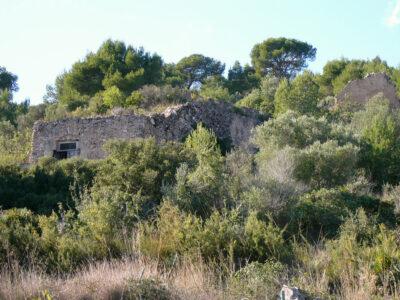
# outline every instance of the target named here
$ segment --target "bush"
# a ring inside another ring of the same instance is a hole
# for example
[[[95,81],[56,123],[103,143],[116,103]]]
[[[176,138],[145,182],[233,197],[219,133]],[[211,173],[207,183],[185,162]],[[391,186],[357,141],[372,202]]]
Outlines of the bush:
[[[15,207],[20,208],[25,207],[37,213],[50,214],[52,210],[56,210],[59,202],[65,207],[75,208],[75,205],[72,196],[85,186],[91,186],[94,175],[100,162],[77,159],[73,159],[62,161],[57,161],[52,158],[43,158],[37,164],[32,166],[28,169],[22,169],[16,166],[0,166],[0,205],[5,209]]]
[[[224,184],[226,191],[227,198],[231,200],[226,204],[231,205],[235,205],[239,200],[242,192],[248,189],[252,184],[254,180],[253,172],[255,168],[254,159],[253,155],[244,150],[239,148],[232,151],[226,155],[224,169],[225,176],[224,180]]]
[[[259,153],[255,160],[256,164],[253,166],[253,158],[245,158],[249,161],[244,160],[235,162],[243,169],[242,173],[237,174],[233,178],[229,172],[226,176],[226,197],[232,197],[228,203],[232,203],[233,206],[239,208],[244,215],[248,215],[250,211],[255,211],[261,214],[268,214],[275,217],[283,210],[292,204],[296,197],[308,189],[306,186],[294,178],[295,162],[291,151],[284,149],[272,153]],[[264,157],[265,154],[269,157]],[[242,162],[244,165],[240,166]]]
[[[0,121],[0,166],[5,165],[9,165],[13,164],[15,165],[25,163],[27,162],[30,150],[31,144],[32,131],[28,128],[22,130],[18,130],[8,121]]]
[[[103,198],[111,198],[115,200],[115,205],[119,207],[124,207],[128,203],[133,201],[138,218],[145,217],[152,213],[155,206],[159,204],[162,196],[162,186],[174,183],[176,168],[184,161],[190,161],[189,152],[185,150],[181,144],[170,142],[157,144],[154,138],[140,139],[132,141],[111,141],[105,147],[109,155],[100,168],[95,180],[95,184],[92,191],[95,200]]]
[[[91,260],[103,259],[113,254],[110,248],[105,248],[96,240],[85,234],[83,229],[76,220],[72,212],[62,212],[60,217],[54,213],[49,216],[40,216],[34,215],[31,211],[24,209],[11,209],[0,213],[0,263],[5,267],[12,267],[15,263],[22,267],[31,268],[37,268],[46,272],[65,272],[72,271],[83,264]]]
[[[275,107],[274,102],[275,98],[275,94],[279,83],[279,79],[275,77],[266,77],[261,82],[260,89],[254,89],[244,98],[237,102],[237,106],[242,107],[247,107],[259,110],[268,115],[271,116],[274,114]]]
[[[262,150],[280,149],[288,146],[301,149],[311,145],[318,141],[323,143],[331,139],[338,141],[338,144],[342,145],[348,143],[356,144],[357,140],[347,129],[342,126],[330,123],[325,117],[318,118],[311,116],[301,115],[293,111],[289,111],[281,115],[264,123],[256,128],[253,137],[253,142]]]
[[[223,158],[214,133],[206,129],[200,123],[196,130],[191,133],[187,138],[185,142],[185,148],[191,153],[195,154],[197,165],[191,170],[188,164],[182,164],[177,171],[176,180],[177,182],[168,195],[170,199],[182,209],[201,216],[205,217],[209,215],[213,208],[223,208],[223,180],[222,176],[223,168]]]
[[[174,104],[180,104],[188,102],[192,100],[190,91],[169,85],[160,86],[150,85],[145,85],[140,89],[132,94],[131,99],[132,105],[140,107],[146,109],[152,108],[156,106],[162,106]]]
[[[175,295],[166,287],[159,281],[151,279],[143,279],[135,280],[129,280],[127,284],[126,291],[122,294],[120,299],[127,300],[151,300],[155,299],[160,300],[175,300],[180,299]]]
[[[283,281],[285,279],[286,268],[280,263],[269,259],[267,262],[263,263],[256,262],[250,263],[235,273],[230,279],[228,285],[228,290],[235,298],[240,299],[248,298],[249,299],[272,299],[277,297]]]
[[[126,101],[126,96],[120,90],[117,86],[111,86],[106,89],[102,94],[104,103],[106,106],[111,108],[116,107],[123,107]]]
[[[392,210],[392,206],[382,202],[378,199],[372,196],[365,195],[361,195],[348,191],[346,187],[331,189],[322,189],[310,192],[300,197],[299,202],[288,210],[289,214],[286,218],[290,224],[287,231],[292,234],[296,234],[300,233],[305,236],[315,239],[324,237],[329,238],[336,236],[340,227],[344,220],[356,212],[358,208],[363,208],[370,218],[374,216],[381,222],[383,222],[392,227],[395,223],[395,218]]]
[[[200,97],[204,99],[205,100],[210,100],[229,101],[230,99],[230,95],[228,89],[223,87],[217,86],[216,87],[212,86],[202,86],[202,87],[199,93]]]
[[[179,256],[187,256],[195,258],[200,254],[207,261],[216,261],[223,262],[227,260],[233,264],[240,264],[244,259],[261,260],[268,258],[281,259],[286,259],[290,251],[283,238],[283,231],[274,225],[272,221],[266,222],[258,218],[254,212],[247,219],[243,219],[237,210],[220,212],[215,211],[204,221],[197,217],[180,212],[177,207],[166,201],[161,207],[157,219],[153,222],[149,221],[141,224],[138,235],[139,239],[139,249],[145,255],[169,265]]]
[[[199,92],[199,96],[205,100],[211,100],[230,101],[231,97],[228,89],[226,86],[226,80],[224,77],[220,76],[211,76],[205,80],[202,84]]]
[[[238,262],[243,256],[243,246],[245,239],[243,223],[237,211],[232,211],[221,213],[214,211],[211,215],[205,222],[200,235],[200,243],[201,254],[208,260],[219,260],[220,262],[227,258],[229,259],[231,263]]]
[[[319,110],[318,105],[320,96],[319,85],[317,84],[315,75],[306,70],[303,74],[299,75],[292,81],[285,80],[281,81],[276,92],[275,99],[275,116],[284,113],[289,110],[292,110],[304,114],[312,115],[319,114]]]
[[[1,264],[5,264],[11,261],[16,261],[23,265],[27,265],[37,259],[37,256],[43,255],[43,245],[40,241],[39,226],[37,217],[30,211],[26,209],[15,209],[15,208],[4,212],[0,212],[0,260]]]
[[[317,142],[305,149],[293,154],[295,157],[296,165],[294,173],[296,178],[313,188],[332,187],[346,183],[356,175],[358,159],[359,148],[351,144],[347,144],[340,147],[336,141],[328,141],[324,143]]]
[[[304,192],[305,187],[294,180],[292,180],[289,176],[286,178],[281,178],[285,181],[279,181],[273,178],[266,178],[262,181],[250,187],[241,193],[240,198],[236,204],[243,212],[247,213],[250,211],[255,211],[259,213],[267,213],[275,217],[281,212],[291,205],[298,195]]]
[[[243,242],[243,234],[244,230],[237,214],[233,213],[223,215],[216,211],[203,223],[200,219],[189,214],[182,213],[174,206],[167,202],[161,206],[158,217],[154,223],[150,222],[145,223],[140,226],[139,239],[140,251],[147,256],[161,260],[164,263],[169,264],[175,260],[177,255],[198,257],[199,252],[207,261],[219,260],[223,260],[228,257],[233,260],[241,254]]]
[[[142,253],[149,257],[160,260],[168,265],[173,262],[177,255],[197,255],[200,249],[200,243],[201,221],[196,217],[182,213],[177,207],[168,202],[164,202],[161,206],[158,214],[158,218],[153,222],[148,222],[140,224],[138,234],[139,248]]]
[[[366,267],[376,275],[376,286],[385,284],[393,287],[400,278],[400,273],[398,267],[400,263],[400,254],[398,240],[396,237],[396,233],[388,229],[382,224],[377,224],[376,220],[367,217],[367,216],[361,208],[342,225],[340,235],[337,239],[327,243],[327,250],[331,258],[327,270],[328,274],[332,280],[340,281],[345,277],[356,276],[361,273],[362,268]]]
[[[394,212],[397,216],[398,215],[400,214],[400,185],[395,186],[385,185],[384,187],[382,199],[383,202],[390,204],[394,206]]]
[[[290,249],[284,239],[283,236],[285,229],[281,229],[273,224],[273,220],[271,220],[267,223],[258,219],[256,213],[251,213],[247,219],[245,225],[245,234],[246,240],[245,252],[248,257],[258,260],[273,258],[277,260],[282,260],[287,259],[290,253]]]
[[[351,125],[354,131],[359,134],[364,142],[362,150],[362,158],[360,165],[366,169],[371,176],[373,181],[378,184],[378,188],[386,183],[393,184],[397,184],[400,179],[399,175],[400,171],[398,162],[400,155],[400,124],[399,111],[391,108],[389,101],[379,96],[371,99],[367,104],[364,110],[355,113]]]

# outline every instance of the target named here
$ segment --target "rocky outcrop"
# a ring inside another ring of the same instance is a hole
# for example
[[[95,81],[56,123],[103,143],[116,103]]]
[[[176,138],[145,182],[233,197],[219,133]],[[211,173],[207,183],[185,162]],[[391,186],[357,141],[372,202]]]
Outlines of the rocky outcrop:
[[[280,292],[279,297],[280,300],[306,300],[306,296],[296,287],[294,287],[292,288],[285,285],[284,284]]]
[[[354,80],[348,83],[344,89],[337,95],[338,103],[339,105],[345,103],[350,103],[356,106],[363,106],[368,100],[377,95],[381,94],[390,101],[391,105],[396,108],[400,107],[400,101],[397,95],[397,91],[395,85],[387,75],[383,73],[372,73],[361,79]]]
[[[42,156],[52,156],[59,146],[60,142],[73,142],[77,144],[78,153],[81,157],[89,159],[97,159],[105,156],[102,146],[109,139],[128,139],[153,137],[159,142],[171,140],[181,141],[201,122],[206,127],[214,131],[218,138],[233,146],[237,146],[247,143],[252,128],[262,121],[260,116],[256,111],[249,109],[238,109],[229,103],[220,101],[208,101],[204,102],[192,102],[182,105],[168,108],[164,113],[147,115],[127,114],[86,118],[75,118],[59,120],[52,122],[40,121],[34,124],[32,150],[29,162],[35,162]]]

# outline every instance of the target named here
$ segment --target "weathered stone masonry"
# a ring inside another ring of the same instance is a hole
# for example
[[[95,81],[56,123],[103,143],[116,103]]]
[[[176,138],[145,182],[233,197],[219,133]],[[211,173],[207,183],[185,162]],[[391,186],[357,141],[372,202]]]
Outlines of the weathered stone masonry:
[[[143,115],[130,114],[85,118],[74,118],[48,122],[40,121],[34,124],[32,150],[29,162],[35,162],[42,156],[54,156],[64,154],[63,150],[73,147],[70,153],[89,159],[103,158],[105,154],[102,148],[105,142],[111,139],[126,139],[143,138],[153,136],[158,142],[170,140],[182,141],[201,121],[207,128],[213,129],[218,138],[229,142],[233,145],[237,146],[247,142],[252,128],[261,122],[260,116],[255,111],[248,109],[237,109],[231,104],[224,102],[210,101],[206,102],[194,102],[167,109],[163,114]]]
[[[382,73],[371,73],[366,76],[362,79],[353,80],[349,82],[343,90],[338,94],[337,98],[340,104],[346,101],[350,101],[354,104],[363,106],[370,99],[378,94],[382,94],[385,98],[389,100],[391,105],[396,108],[400,108],[400,102],[397,93],[396,86],[386,74]]]

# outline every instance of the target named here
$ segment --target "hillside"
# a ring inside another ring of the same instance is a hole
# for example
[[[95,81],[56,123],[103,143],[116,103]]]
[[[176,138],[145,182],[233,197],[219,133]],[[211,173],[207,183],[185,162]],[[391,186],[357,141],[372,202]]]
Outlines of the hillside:
[[[118,41],[108,40],[56,78],[41,104],[18,103],[13,99],[18,77],[3,67],[0,71],[0,299],[276,299],[282,287],[298,287],[307,299],[400,299],[400,263],[399,217],[400,209],[400,69],[389,65],[378,57],[372,60],[351,60],[343,58],[327,62],[320,74],[307,69],[308,63],[315,58],[317,49],[308,43],[293,39],[270,38],[254,46],[251,52],[252,64],[243,66],[237,62],[224,74],[225,65],[216,59],[198,54],[187,56],[176,63],[166,64],[160,56]]]

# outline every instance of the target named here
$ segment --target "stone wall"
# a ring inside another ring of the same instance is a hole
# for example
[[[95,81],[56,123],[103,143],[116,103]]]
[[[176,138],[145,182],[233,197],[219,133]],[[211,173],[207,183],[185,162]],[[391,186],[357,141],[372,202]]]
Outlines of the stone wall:
[[[382,93],[384,97],[388,99],[392,105],[394,107],[398,108],[400,105],[400,101],[397,95],[396,86],[386,74],[382,73],[372,73],[361,79],[354,80],[348,83],[344,89],[338,94],[337,98],[339,104],[349,101],[353,104],[358,105],[363,105],[370,99],[380,93]]]
[[[40,157],[53,155],[53,151],[57,149],[58,143],[64,141],[76,141],[81,157],[89,159],[103,158],[105,154],[102,147],[105,142],[111,139],[126,139],[143,138],[153,136],[158,142],[169,140],[181,141],[201,122],[208,128],[212,129],[218,138],[233,145],[238,146],[247,142],[252,128],[262,121],[258,113],[249,109],[238,109],[229,103],[218,101],[209,101],[205,102],[193,102],[178,106],[169,108],[163,114],[143,115],[132,114],[83,118],[77,118],[65,119],[52,122],[36,122],[33,129],[33,138],[30,162],[36,162]]]

